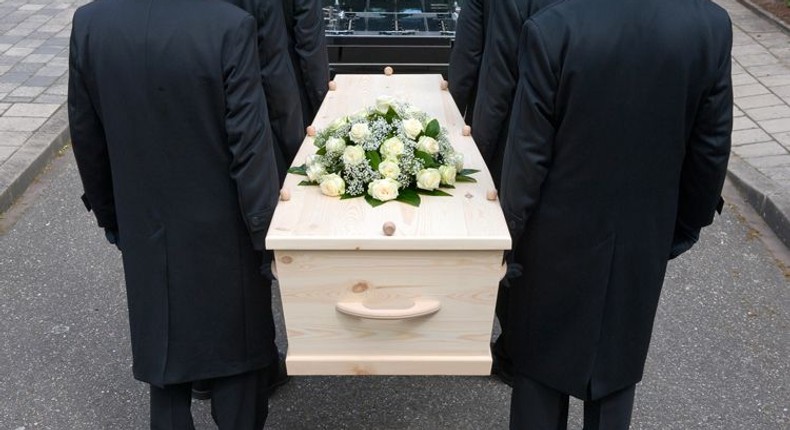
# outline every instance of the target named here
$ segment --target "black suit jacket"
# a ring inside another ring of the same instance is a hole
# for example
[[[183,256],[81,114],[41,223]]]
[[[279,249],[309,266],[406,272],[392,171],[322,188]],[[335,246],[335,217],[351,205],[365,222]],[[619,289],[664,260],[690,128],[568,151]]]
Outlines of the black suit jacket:
[[[448,73],[449,90],[455,102],[465,119],[467,124],[472,124],[474,107],[478,83],[478,79],[486,36],[490,4],[491,0],[467,0],[462,7],[456,26],[456,35],[450,58]]]
[[[226,0],[251,14],[257,22],[257,34],[261,79],[264,87],[272,132],[279,176],[281,184],[305,136],[305,130],[300,98],[294,96],[300,91],[293,65],[291,61],[288,44],[288,35],[281,0]]]
[[[304,126],[310,125],[319,109],[328,90],[329,74],[328,56],[324,26],[322,2],[315,0],[282,0],[284,9],[287,30],[290,55],[300,88]]]
[[[512,105],[518,78],[518,44],[521,30],[526,20],[542,8],[552,3],[555,0],[496,0],[490,6],[490,25],[486,36],[479,76],[476,102],[467,109],[474,109],[472,125],[473,137],[498,188],[500,183],[502,161]]]
[[[74,15],[71,40],[68,106],[72,144],[88,202],[102,226],[119,229],[125,272],[135,378],[162,385],[237,374],[264,367],[276,358],[268,281],[260,274],[261,252],[279,189],[257,52],[255,20],[242,10],[223,2],[178,0],[100,0],[81,7]]]
[[[596,399],[640,381],[676,224],[698,229],[711,223],[726,173],[732,123],[731,50],[731,23],[725,11],[708,0],[563,0],[544,9],[526,22],[521,40],[519,81],[504,158],[501,201],[514,242],[515,260],[524,265],[524,275],[511,283],[512,350],[518,371],[546,385],[584,399]]]

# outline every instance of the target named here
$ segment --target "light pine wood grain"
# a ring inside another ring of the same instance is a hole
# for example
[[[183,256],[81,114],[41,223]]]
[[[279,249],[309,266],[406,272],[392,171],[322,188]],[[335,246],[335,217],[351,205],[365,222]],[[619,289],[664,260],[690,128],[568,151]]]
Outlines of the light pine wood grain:
[[[362,368],[366,374],[487,374],[490,370],[489,342],[492,328],[497,285],[504,273],[501,252],[495,251],[275,251],[275,258],[280,285],[289,346],[288,369],[291,374],[360,374]],[[406,319],[386,320],[352,317],[336,310],[337,303],[361,303],[376,309],[404,309],[421,300],[439,301],[442,307],[434,314]]]
[[[267,238],[267,249],[378,250],[427,250],[476,249],[499,250],[510,249],[510,238],[498,200],[490,201],[485,197],[495,186],[471,137],[462,136],[463,119],[448,92],[441,90],[441,75],[395,75],[387,77],[383,75],[340,75],[335,78],[337,90],[329,92],[314,122],[317,128],[322,129],[337,118],[374,104],[379,95],[389,95],[411,103],[435,117],[446,128],[455,149],[465,155],[465,168],[482,170],[474,176],[478,183],[460,183],[450,192],[454,197],[437,197],[423,196],[421,206],[417,208],[398,202],[391,202],[374,209],[362,199],[342,200],[322,195],[317,187],[298,186],[305,177],[288,174],[284,187],[290,199],[278,203]],[[295,159],[294,166],[303,164],[307,156],[316,151],[312,137],[307,137]],[[382,229],[385,222],[395,223],[396,230],[393,236],[386,236]]]

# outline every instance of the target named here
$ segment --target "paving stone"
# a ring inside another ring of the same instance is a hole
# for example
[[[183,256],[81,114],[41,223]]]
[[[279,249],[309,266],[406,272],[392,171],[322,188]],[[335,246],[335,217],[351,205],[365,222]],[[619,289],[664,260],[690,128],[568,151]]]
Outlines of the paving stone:
[[[9,96],[14,97],[35,97],[39,95],[45,91],[47,87],[34,87],[20,86],[10,93],[9,92]]]
[[[734,118],[733,130],[741,130],[757,128],[757,124],[747,117],[745,115],[740,117]]]
[[[790,151],[790,132],[785,132],[783,133],[775,133],[771,135],[781,144]]]
[[[14,84],[17,86],[24,82],[32,76],[32,72],[19,72],[13,73],[9,72],[0,76],[0,84],[4,83],[9,84]]]
[[[46,63],[55,57],[55,54],[32,54],[22,59],[22,63]]]
[[[755,77],[760,78],[767,76],[780,75],[784,75],[788,73],[788,67],[782,64],[771,64],[773,65],[758,66],[754,66],[748,67],[748,73]]]
[[[61,104],[66,101],[66,97],[62,95],[53,95],[45,93],[35,98],[35,103],[56,104]]]
[[[774,94],[764,94],[762,95],[752,96],[746,97],[742,97],[735,99],[735,102],[738,107],[744,110],[748,110],[752,108],[773,106],[780,105],[785,105],[785,102]]]
[[[749,34],[762,45],[768,48],[781,47],[790,47],[790,38],[782,32],[774,31],[775,32],[763,33],[755,33]]]
[[[29,132],[15,132],[0,131],[0,145],[7,146],[20,146],[30,137],[31,133]]]
[[[11,105],[10,103],[0,103],[0,115],[2,115]],[[0,139],[0,144],[2,144],[2,142]]]
[[[0,93],[9,93],[15,89],[20,85],[16,83],[12,83],[4,82],[0,79]]]
[[[763,170],[769,168],[773,168],[786,167],[790,168],[790,154],[784,154],[782,155],[775,155],[771,156],[757,157],[747,158],[747,161],[759,170]]]
[[[18,26],[13,29],[8,31],[6,34],[10,36],[22,36],[22,37],[30,35],[33,31],[35,29],[25,28],[19,28],[19,26]]]
[[[43,39],[24,39],[17,42],[14,46],[14,47],[21,48],[36,48],[44,44],[45,40]]]
[[[760,83],[771,88],[778,86],[783,86],[790,85],[790,68],[788,68],[788,73],[783,75],[773,75],[759,78]]]
[[[742,30],[747,33],[764,33],[768,32],[777,31],[776,25],[753,14],[743,19],[739,19],[736,26]]]
[[[29,103],[34,101],[36,97],[25,97],[15,96],[5,95],[4,97],[0,97],[0,101],[4,102],[13,103]]]
[[[26,63],[21,61],[16,64],[9,70],[8,74],[21,74],[32,75],[42,67],[43,67],[44,63]]]
[[[788,121],[790,121],[790,106],[784,105],[777,105],[779,106],[764,107],[752,109],[748,110],[747,113],[749,117],[755,120],[765,120],[781,118],[787,118]]]
[[[60,104],[28,104],[18,103],[13,105],[5,112],[4,117],[34,117],[49,118],[60,106]]]
[[[6,131],[7,132],[32,132],[39,128],[46,120],[46,118],[20,117],[4,117],[0,117],[0,132]]]
[[[786,118],[780,118],[769,120],[759,121],[760,126],[768,133],[773,133],[786,132],[790,131],[790,121]]]
[[[770,54],[767,48],[761,45],[753,43],[743,44],[744,45],[733,46],[732,51],[733,56],[737,57],[741,55],[752,54]]]
[[[24,57],[33,53],[35,49],[29,48],[23,48],[13,47],[9,49],[2,55],[7,56],[20,57]]]
[[[43,8],[44,6],[45,5],[33,4],[28,4],[24,5],[19,8],[20,10],[31,11],[37,11]]]
[[[55,95],[59,95],[66,96],[68,93],[68,86],[66,85],[54,85],[52,86],[46,90],[46,94]]]
[[[50,76],[33,76],[26,81],[22,84],[26,86],[41,87],[47,87],[55,83],[58,77]]]
[[[742,145],[755,143],[772,141],[773,140],[771,136],[761,129],[749,129],[745,130],[740,130],[732,132],[732,145]]]
[[[59,77],[63,75],[63,74],[67,72],[67,68],[62,66],[52,66],[46,65],[37,71],[33,76],[40,76]]]
[[[739,86],[757,84],[759,83],[758,80],[747,73],[740,73],[742,74],[732,75],[732,82],[733,86]]]
[[[741,75],[746,73],[746,70],[737,63],[738,62],[733,61],[732,64],[731,68],[731,72],[733,76]]]
[[[775,86],[771,87],[772,92],[781,97],[790,97],[790,85],[785,85],[783,86]]]
[[[768,65],[779,64],[779,60],[770,53],[766,52],[767,53],[755,54],[751,54],[739,55],[735,56],[736,60],[743,66],[744,66],[748,71],[750,67]]]
[[[739,117],[745,115],[743,111],[738,108],[737,106],[733,106],[733,116],[735,117]]]
[[[19,149],[18,147],[2,146],[0,146],[0,164],[1,164],[11,157],[11,155]]]
[[[751,96],[764,94],[768,94],[769,90],[760,83],[756,84],[737,86],[733,88],[734,95],[736,99],[738,98]]]
[[[742,157],[742,158],[770,156],[777,155],[786,155],[790,154],[787,149],[775,142],[766,142],[762,143],[758,143],[733,147],[733,152]]]

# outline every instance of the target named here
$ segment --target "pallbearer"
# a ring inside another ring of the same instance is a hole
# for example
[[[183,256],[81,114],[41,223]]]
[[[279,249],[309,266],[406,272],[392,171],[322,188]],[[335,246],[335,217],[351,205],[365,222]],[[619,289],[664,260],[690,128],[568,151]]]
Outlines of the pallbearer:
[[[456,35],[451,54],[448,71],[449,90],[467,124],[472,124],[479,74],[487,30],[490,5],[493,0],[466,0],[459,15],[456,28]]]
[[[322,2],[317,0],[282,0],[288,37],[289,49],[299,88],[299,96],[301,100],[303,117],[305,127],[311,124],[328,90],[329,76],[328,56],[323,17]]]
[[[221,428],[262,429],[267,415],[267,369],[277,358],[271,309],[270,281],[261,274],[264,241],[279,188],[265,99],[261,85],[254,18],[224,2],[136,0],[89,3],[75,12],[71,42],[68,107],[73,147],[85,191],[84,200],[110,238],[122,251],[128,301],[134,377],[150,384],[152,429],[192,429],[190,389],[194,380],[213,379],[213,416]]]
[[[524,273],[511,285],[511,344],[516,373],[511,410],[511,429],[567,428],[568,394],[584,400],[584,429],[628,429],[636,384],[641,380],[656,310],[668,260],[690,248],[721,206],[720,194],[728,161],[732,120],[732,92],[730,72],[731,25],[726,12],[708,0],[652,0],[635,2],[618,0],[566,0],[552,4],[526,22],[520,44],[520,76],[504,158],[501,200],[514,243],[513,260],[524,266]]]

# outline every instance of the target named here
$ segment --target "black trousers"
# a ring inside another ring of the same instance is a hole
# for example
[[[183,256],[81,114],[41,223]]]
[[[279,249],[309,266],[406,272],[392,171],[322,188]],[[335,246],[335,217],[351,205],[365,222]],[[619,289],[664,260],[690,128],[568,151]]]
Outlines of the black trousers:
[[[498,289],[495,311],[496,316],[499,321],[501,329],[501,333],[497,338],[492,348],[493,357],[499,366],[504,368],[507,373],[512,373],[512,362],[508,347],[509,343],[509,336],[510,332],[508,315],[509,311],[509,303],[510,287],[505,286],[503,282],[500,282]]]
[[[220,430],[262,430],[268,415],[268,380],[270,372],[268,367],[260,370],[237,375],[209,380],[212,393],[211,406],[214,420]],[[150,417],[152,430],[195,430],[191,412],[191,383],[166,386],[162,388],[150,385]]]
[[[569,396],[546,386],[520,374],[516,374],[514,380],[514,386],[511,402],[510,430],[567,430]],[[584,402],[584,430],[625,430],[629,429],[635,392],[635,384],[597,400]]]

